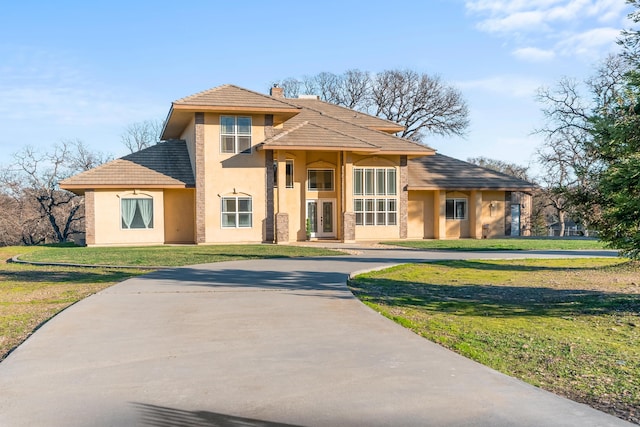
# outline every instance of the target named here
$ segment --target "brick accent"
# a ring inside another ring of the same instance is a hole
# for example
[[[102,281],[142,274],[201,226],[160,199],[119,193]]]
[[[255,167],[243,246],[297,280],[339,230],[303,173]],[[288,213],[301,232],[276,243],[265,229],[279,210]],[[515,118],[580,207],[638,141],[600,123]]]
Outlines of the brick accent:
[[[271,114],[266,114],[265,117],[264,127],[265,139],[268,139],[274,136],[275,132],[273,127],[274,119],[273,115]]]
[[[403,154],[400,158],[400,189],[399,212],[399,238],[407,238],[408,234],[408,167],[407,156]]]
[[[197,112],[195,115],[195,177],[196,184],[195,205],[195,243],[206,243],[205,213],[205,169],[204,146],[204,112]]]
[[[86,245],[93,245],[96,243],[95,240],[95,195],[94,190],[89,190],[89,189],[85,191],[84,199],[85,207],[85,241]]]
[[[270,89],[270,95],[275,98],[284,98],[284,92],[283,88],[275,86]]]
[[[346,243],[355,242],[356,237],[355,234],[356,216],[355,212],[343,212],[342,217],[342,224],[343,228],[342,233],[342,240]]]
[[[289,242],[289,222],[288,213],[279,213],[275,214],[276,222],[276,243],[280,244]]]
[[[265,165],[266,175],[265,179],[266,185],[265,184],[266,198],[265,196],[266,204],[265,232],[264,241],[271,243],[275,241],[274,227],[274,174],[273,155],[273,151],[269,150],[265,150]]]

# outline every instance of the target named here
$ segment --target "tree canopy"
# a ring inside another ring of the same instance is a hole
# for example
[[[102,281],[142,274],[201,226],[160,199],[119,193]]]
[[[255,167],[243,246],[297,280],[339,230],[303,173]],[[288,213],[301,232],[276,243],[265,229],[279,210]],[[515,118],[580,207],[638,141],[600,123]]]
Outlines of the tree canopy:
[[[338,75],[326,72],[322,72],[314,76],[306,76],[302,79],[288,78],[275,82],[284,89],[285,97],[294,98],[301,94],[318,95],[322,100],[377,116],[401,124],[406,128],[398,135],[415,141],[422,141],[426,135],[455,136],[464,136],[469,123],[469,112],[467,104],[460,91],[442,81],[439,77],[408,70],[386,70],[373,75],[365,71],[353,69]]]

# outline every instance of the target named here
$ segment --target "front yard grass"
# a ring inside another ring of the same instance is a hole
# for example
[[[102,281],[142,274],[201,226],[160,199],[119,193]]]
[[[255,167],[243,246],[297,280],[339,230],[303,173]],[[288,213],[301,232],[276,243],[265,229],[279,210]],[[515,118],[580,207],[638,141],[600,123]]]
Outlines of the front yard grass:
[[[42,262],[55,262],[79,264],[127,266],[179,266],[236,260],[251,259],[313,256],[342,255],[343,253],[322,248],[284,245],[264,245],[254,244],[252,245],[159,246],[127,247],[90,247],[68,246],[46,246],[38,247],[21,256],[20,260]]]
[[[7,263],[9,259],[21,253],[20,259],[33,261],[84,264],[142,266],[175,266],[233,260],[284,257],[338,255],[343,253],[319,248],[291,246],[260,245],[172,246],[155,247],[91,248],[63,245],[57,246],[0,247],[0,361],[4,359],[10,351],[22,342],[41,324],[72,304],[116,283],[148,271],[137,269],[121,269],[105,267],[93,268],[77,267],[39,266],[25,264]]]
[[[633,422],[640,424],[640,264],[622,259],[592,259],[476,261],[450,261],[405,265],[357,276],[349,285],[355,295],[372,308],[421,335],[461,354],[509,375]]]
[[[599,250],[606,249],[605,244],[595,239],[585,238],[549,238],[523,237],[521,238],[481,239],[426,240],[414,240],[392,241],[381,242],[385,244],[417,249],[429,250],[483,251],[499,250]]]
[[[32,247],[0,247],[0,361],[4,359],[10,351],[22,342],[41,324],[70,305],[84,298],[116,283],[138,274],[142,274],[143,270],[128,269],[55,267],[35,266],[4,262],[19,253],[29,252],[38,248]]]

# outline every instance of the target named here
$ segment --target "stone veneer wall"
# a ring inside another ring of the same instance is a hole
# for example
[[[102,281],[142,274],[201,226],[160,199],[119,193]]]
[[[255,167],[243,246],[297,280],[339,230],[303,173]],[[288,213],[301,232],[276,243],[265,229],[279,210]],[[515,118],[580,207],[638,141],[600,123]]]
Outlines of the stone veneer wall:
[[[343,228],[342,238],[344,242],[355,242],[355,228],[356,216],[355,212],[343,212],[343,218],[342,222]]]
[[[282,213],[280,212],[275,215],[276,219],[276,243],[289,243],[289,218],[287,213]]]
[[[400,189],[399,212],[399,238],[407,238],[408,234],[408,166],[407,155],[400,156]]]
[[[275,241],[274,218],[275,207],[274,198],[274,189],[275,185],[274,178],[274,154],[272,150],[265,150],[265,163],[266,175],[265,179],[266,203],[266,211],[264,233],[265,231],[264,241],[271,243]],[[274,134],[273,123],[273,114],[265,114],[264,129],[265,139],[271,138]]]
[[[265,228],[265,242],[273,243],[275,239],[274,228],[274,171],[273,150],[265,150],[266,190],[266,205]]]
[[[95,244],[95,195],[94,190],[86,190],[84,195],[85,203],[85,241],[87,245],[91,245]]]
[[[196,188],[195,201],[196,215],[195,234],[195,243],[206,243],[205,212],[205,179],[204,138],[204,112],[197,112],[195,115],[195,156],[196,160],[195,173]]]

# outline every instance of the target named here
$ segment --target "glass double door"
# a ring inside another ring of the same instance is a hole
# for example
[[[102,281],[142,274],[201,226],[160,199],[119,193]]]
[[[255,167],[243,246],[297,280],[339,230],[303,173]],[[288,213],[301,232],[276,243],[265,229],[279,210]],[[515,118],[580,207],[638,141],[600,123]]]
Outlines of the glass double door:
[[[310,236],[317,238],[327,238],[336,237],[335,228],[335,199],[315,199],[313,200],[307,200],[307,206],[306,211],[310,229]]]

